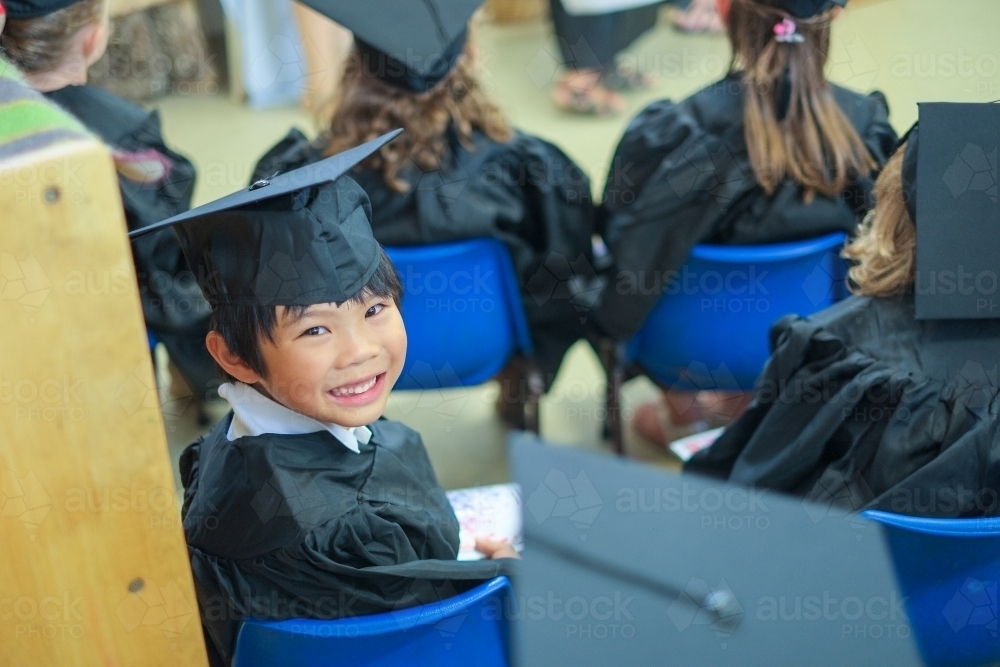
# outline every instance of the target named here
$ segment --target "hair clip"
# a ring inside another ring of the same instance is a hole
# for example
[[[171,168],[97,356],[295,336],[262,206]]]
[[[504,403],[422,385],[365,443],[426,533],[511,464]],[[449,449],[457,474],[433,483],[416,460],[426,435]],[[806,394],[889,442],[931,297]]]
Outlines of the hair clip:
[[[773,29],[776,41],[782,43],[801,43],[805,41],[803,36],[797,32],[797,26],[794,20],[786,17],[780,22],[774,25]]]

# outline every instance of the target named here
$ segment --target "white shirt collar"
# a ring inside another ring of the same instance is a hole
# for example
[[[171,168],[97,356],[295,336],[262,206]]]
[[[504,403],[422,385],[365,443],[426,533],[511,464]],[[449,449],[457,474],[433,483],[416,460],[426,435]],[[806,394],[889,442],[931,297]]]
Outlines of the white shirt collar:
[[[227,440],[232,441],[245,436],[258,436],[264,434],[295,435],[313,433],[326,430],[346,447],[356,453],[360,452],[359,443],[367,445],[371,437],[371,431],[365,426],[347,428],[336,424],[321,422],[301,414],[265,396],[251,386],[243,383],[223,383],[219,388],[219,394],[229,402],[233,410],[233,418],[227,434]]]

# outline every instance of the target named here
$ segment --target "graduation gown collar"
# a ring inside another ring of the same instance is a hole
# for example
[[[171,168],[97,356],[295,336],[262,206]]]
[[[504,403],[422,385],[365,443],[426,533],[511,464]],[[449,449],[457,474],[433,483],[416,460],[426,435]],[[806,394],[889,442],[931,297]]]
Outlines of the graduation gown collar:
[[[254,388],[243,383],[235,382],[222,384],[219,388],[219,394],[229,402],[233,410],[233,416],[226,438],[230,441],[247,436],[256,437],[264,434],[297,435],[326,431],[330,433],[347,448],[356,453],[360,453],[359,443],[367,445],[371,437],[371,430],[365,426],[347,428],[337,424],[321,422],[296,412],[262,394]]]

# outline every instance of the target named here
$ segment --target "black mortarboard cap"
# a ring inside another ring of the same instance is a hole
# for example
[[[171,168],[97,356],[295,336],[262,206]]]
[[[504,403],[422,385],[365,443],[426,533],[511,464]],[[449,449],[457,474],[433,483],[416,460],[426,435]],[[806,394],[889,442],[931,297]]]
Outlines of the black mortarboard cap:
[[[980,103],[921,103],[919,107],[919,151],[916,132],[910,133],[903,165],[904,193],[917,230],[915,292],[916,314],[917,319],[1000,318],[1000,205],[998,201],[998,148],[1000,144],[1000,104]]]
[[[369,281],[380,263],[380,249],[370,228],[371,206],[367,194],[345,173],[400,133],[399,129],[352,149],[289,172],[256,182],[250,187],[161,222],[130,232],[129,237],[138,237],[169,226],[173,226],[190,267],[210,304],[285,306],[347,301],[357,294]]]
[[[8,18],[17,20],[37,18],[48,15],[72,5],[81,0],[2,0],[2,4],[5,9]]]
[[[469,20],[484,0],[300,0],[305,4],[352,31],[363,62],[368,71],[387,83],[419,93],[428,91],[442,81],[453,68],[464,48]]]
[[[877,665],[908,667],[921,664],[890,553],[881,528],[829,503],[808,502],[760,489],[748,489],[694,475],[678,475],[605,454],[546,444],[535,436],[515,433],[510,439],[511,469],[523,495],[525,551],[518,565],[518,608],[514,617],[515,665],[677,665],[735,667],[808,664],[812,666]]]
[[[791,15],[797,18],[804,19],[814,16],[835,6],[843,7],[847,4],[847,0],[773,0],[774,4],[783,9]]]

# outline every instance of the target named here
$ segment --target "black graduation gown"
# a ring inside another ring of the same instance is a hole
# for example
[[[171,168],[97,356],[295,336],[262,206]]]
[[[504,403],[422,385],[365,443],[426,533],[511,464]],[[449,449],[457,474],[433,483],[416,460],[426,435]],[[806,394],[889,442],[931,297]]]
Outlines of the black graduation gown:
[[[768,197],[754,177],[744,138],[742,86],[739,75],[731,75],[678,103],[663,99],[648,106],[629,125],[615,153],[606,184],[602,206],[602,232],[616,260],[617,276],[605,291],[603,301],[593,318],[604,333],[625,341],[638,330],[660,296],[653,290],[633,288],[637,285],[663,284],[658,279],[681,267],[697,243],[745,245],[799,240],[837,231],[851,233],[871,205],[874,176],[858,179],[834,199],[817,194],[810,204],[804,203],[800,186],[788,179]],[[881,93],[865,95],[831,85],[836,102],[853,125],[880,168],[896,148],[897,136],[888,121],[888,107]]]
[[[46,97],[71,113],[110,147],[115,162],[128,229],[134,230],[189,210],[195,183],[195,170],[191,162],[165,145],[161,132],[159,116],[96,86],[68,86],[46,93]],[[189,270],[177,239],[171,230],[165,230],[134,241],[132,246],[146,325],[165,345],[193,391],[203,398],[215,381],[215,366],[203,343],[208,327],[209,307]]]
[[[507,143],[495,142],[476,130],[473,151],[466,149],[453,131],[449,131],[450,156],[444,169],[424,173],[412,163],[398,174],[411,188],[401,195],[388,187],[378,170],[356,169],[350,174],[371,198],[374,237],[383,245],[398,246],[429,244],[479,237],[495,237],[506,244],[511,254],[539,364],[547,385],[555,374],[567,349],[584,334],[588,295],[593,294],[598,278],[593,266],[591,244],[596,216],[587,175],[553,144],[519,132]],[[329,140],[322,136],[311,143],[295,128],[259,161],[253,179],[263,178],[319,160]]]
[[[786,315],[771,330],[772,355],[759,379],[751,407],[708,449],[694,456],[684,470],[724,478],[732,482],[791,493],[850,510],[873,508],[904,514],[948,517],[996,515],[1000,474],[1000,391],[997,374],[1000,351],[1000,320],[916,321],[911,296],[889,299],[853,297],[807,319]]]
[[[568,13],[563,6],[562,0],[550,0],[549,4],[554,32],[558,42],[564,65],[570,69],[595,69],[608,70],[614,65],[616,56],[626,49],[644,33],[655,26],[660,8],[659,3],[604,14],[575,16]]]
[[[370,425],[372,437],[359,454],[349,450],[327,432],[299,435],[264,435],[227,441],[231,415],[183,452],[180,469],[186,494],[182,514],[202,620],[213,665],[229,665],[243,616],[276,619],[300,617],[331,619],[390,611],[449,597],[505,572],[511,561],[458,562],[459,525],[444,491],[439,486],[419,434],[402,424],[382,419]]]

